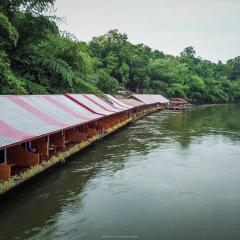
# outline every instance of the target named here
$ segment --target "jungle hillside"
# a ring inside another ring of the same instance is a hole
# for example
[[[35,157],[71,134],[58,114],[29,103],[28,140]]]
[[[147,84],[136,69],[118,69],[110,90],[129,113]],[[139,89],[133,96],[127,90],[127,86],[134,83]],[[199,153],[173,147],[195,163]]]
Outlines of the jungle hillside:
[[[160,93],[167,97],[180,97],[187,98],[194,103],[225,103],[240,102],[240,56],[229,60],[225,63],[219,61],[215,63],[198,56],[194,47],[188,46],[177,56],[173,56],[152,48],[143,44],[131,44],[126,34],[114,29],[101,36],[93,37],[90,42],[79,41],[71,33],[59,31],[58,24],[62,19],[49,13],[54,6],[54,0],[1,0],[0,5],[0,94],[32,94],[63,93],[67,92],[100,94],[103,92],[115,94],[119,91],[142,93]]]

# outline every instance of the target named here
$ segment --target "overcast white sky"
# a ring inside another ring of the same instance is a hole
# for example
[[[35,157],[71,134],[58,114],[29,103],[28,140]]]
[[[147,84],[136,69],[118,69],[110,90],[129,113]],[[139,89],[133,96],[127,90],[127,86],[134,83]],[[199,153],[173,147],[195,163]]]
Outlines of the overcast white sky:
[[[112,29],[118,29],[122,32],[127,33],[130,41],[133,43],[143,43],[151,47],[169,54],[177,55],[188,45],[194,46],[198,56],[215,61],[220,60],[225,61],[240,55],[240,0],[84,0],[56,0],[56,14],[60,17],[64,17],[66,22],[60,24],[60,28],[74,34],[79,40],[90,41],[92,37],[101,35]]]

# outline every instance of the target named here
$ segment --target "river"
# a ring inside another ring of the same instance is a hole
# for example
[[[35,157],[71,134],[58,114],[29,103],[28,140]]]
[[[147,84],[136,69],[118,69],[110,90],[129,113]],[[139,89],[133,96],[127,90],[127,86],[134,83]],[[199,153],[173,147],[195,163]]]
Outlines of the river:
[[[240,240],[240,105],[208,105],[194,107],[183,112],[177,112],[163,111],[148,115],[100,141],[73,157],[67,162],[39,177],[29,184],[14,192],[0,202],[0,239],[45,239],[69,240],[82,239],[86,240],[109,239],[178,240]]]

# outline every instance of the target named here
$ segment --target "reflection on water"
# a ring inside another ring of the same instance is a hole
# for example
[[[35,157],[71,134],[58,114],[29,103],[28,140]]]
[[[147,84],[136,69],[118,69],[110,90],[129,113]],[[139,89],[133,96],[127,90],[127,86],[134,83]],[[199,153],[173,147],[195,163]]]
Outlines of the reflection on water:
[[[75,156],[68,162],[24,187],[0,203],[0,239],[112,239],[118,237],[128,236],[136,239],[200,239],[227,239],[234,240],[240,239],[240,157],[240,123],[240,106],[234,105],[198,106],[184,112],[172,112],[164,111],[152,114],[136,122]]]

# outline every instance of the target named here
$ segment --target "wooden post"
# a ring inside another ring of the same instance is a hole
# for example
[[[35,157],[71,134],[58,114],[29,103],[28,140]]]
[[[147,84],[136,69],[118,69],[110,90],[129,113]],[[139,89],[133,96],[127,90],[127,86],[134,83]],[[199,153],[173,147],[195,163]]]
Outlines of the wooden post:
[[[41,138],[43,139],[36,140],[33,142],[35,147],[37,151],[40,155],[40,157],[48,157],[49,155],[49,144],[48,140],[45,139],[47,138]]]
[[[62,131],[59,135],[59,133],[57,134],[52,135],[52,142],[55,147],[62,148],[64,149],[65,147],[65,136]]]
[[[7,150],[8,149],[4,148],[4,163],[7,164]]]

